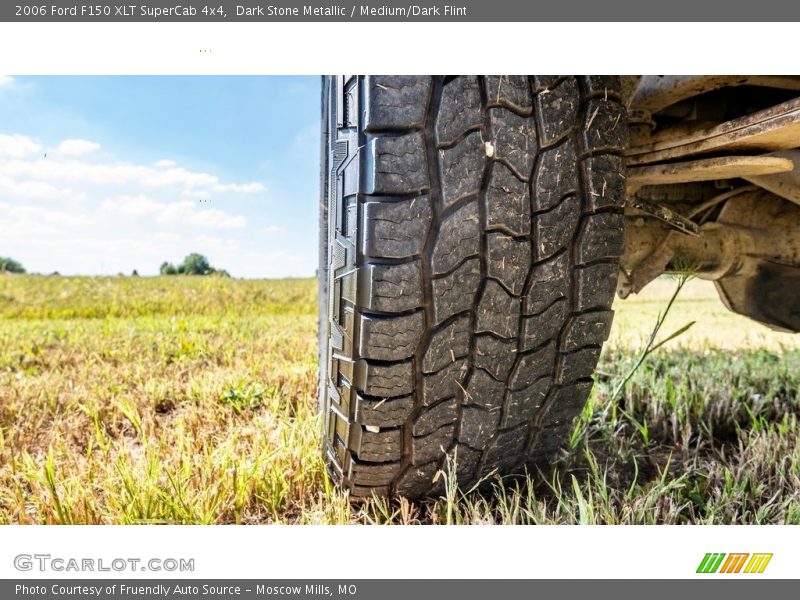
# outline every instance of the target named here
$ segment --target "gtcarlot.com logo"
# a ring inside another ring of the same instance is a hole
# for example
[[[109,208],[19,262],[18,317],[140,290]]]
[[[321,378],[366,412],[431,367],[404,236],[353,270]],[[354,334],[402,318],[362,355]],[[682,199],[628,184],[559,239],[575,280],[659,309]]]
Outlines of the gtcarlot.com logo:
[[[722,574],[733,574],[744,573],[759,574],[764,572],[767,566],[773,557],[773,553],[706,553],[697,568],[696,572],[707,574],[717,573]]]
[[[14,568],[19,571],[64,572],[138,572],[146,571],[165,572],[193,572],[195,568],[195,560],[191,558],[151,558],[129,557],[106,558],[72,557],[61,557],[48,554],[20,554],[14,557]]]

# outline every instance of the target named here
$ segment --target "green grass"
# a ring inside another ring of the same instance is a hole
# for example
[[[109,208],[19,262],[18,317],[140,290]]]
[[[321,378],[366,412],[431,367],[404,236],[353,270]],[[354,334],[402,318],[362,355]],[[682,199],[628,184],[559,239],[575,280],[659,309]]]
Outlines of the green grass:
[[[698,324],[647,358],[615,403],[608,398],[632,364],[675,283],[659,280],[643,296],[618,303],[614,331],[602,358],[595,389],[566,449],[548,471],[515,478],[489,479],[481,490],[460,490],[445,469],[446,494],[438,500],[417,504],[379,500],[353,504],[326,481],[320,454],[316,410],[316,280],[244,281],[221,278],[82,278],[0,275],[0,523],[800,523],[800,344],[796,336],[776,333],[725,311],[707,284],[692,281],[675,304],[660,337],[695,319]]]

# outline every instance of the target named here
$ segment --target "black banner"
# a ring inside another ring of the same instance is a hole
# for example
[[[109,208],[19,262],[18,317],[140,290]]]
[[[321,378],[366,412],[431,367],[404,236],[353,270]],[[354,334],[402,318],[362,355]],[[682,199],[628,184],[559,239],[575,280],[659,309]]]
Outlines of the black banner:
[[[15,0],[0,3],[0,21],[53,22],[277,22],[341,22],[398,21],[421,22],[618,22],[667,21],[672,22],[711,21],[732,22],[742,21],[769,22],[800,21],[800,3],[781,0],[763,0],[757,3],[734,0],[725,3],[708,0],[672,0],[660,2],[643,2],[639,0],[573,0],[561,1],[541,0],[537,2],[518,0],[425,0],[421,1],[397,0],[380,0],[376,2],[277,0],[254,1],[250,0],[154,0],[143,3],[130,2],[78,2],[74,0],[51,0],[45,1]],[[677,37],[662,43],[676,43]]]

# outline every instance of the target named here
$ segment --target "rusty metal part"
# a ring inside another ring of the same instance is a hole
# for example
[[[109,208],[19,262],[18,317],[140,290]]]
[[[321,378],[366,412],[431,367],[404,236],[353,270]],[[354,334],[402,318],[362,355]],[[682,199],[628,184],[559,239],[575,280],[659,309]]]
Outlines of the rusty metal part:
[[[628,279],[636,284],[631,286],[630,292],[636,293],[642,289],[645,284],[664,272],[691,270],[698,278],[714,280],[718,279],[733,271],[742,251],[742,247],[752,248],[746,230],[709,223],[700,228],[698,236],[687,236],[674,233],[661,223],[650,219],[645,219],[628,225],[626,232],[626,246],[624,258],[621,262],[622,267],[628,275]],[[634,274],[646,267],[645,272],[639,275]],[[655,265],[660,265],[660,272],[655,272]],[[747,242],[742,241],[746,237]]]
[[[712,128],[720,124],[719,121],[691,120],[676,123],[660,130],[654,131],[650,138],[649,143],[653,144],[668,141],[675,139],[694,135],[698,133]],[[636,144],[631,143],[631,148]]]
[[[728,152],[750,150],[777,151],[796,148],[800,139],[800,97],[761,111],[708,128],[672,138],[631,147],[627,153],[629,165],[639,165],[677,159],[703,153],[724,151]]]
[[[751,193],[741,194],[726,202],[715,222],[721,227],[732,228],[748,233],[743,238],[742,251],[743,256],[769,260],[776,263],[800,266],[800,207],[776,195],[764,190],[759,190]],[[745,263],[738,266],[737,273],[752,274]],[[795,291],[800,297],[800,290]]]
[[[617,291],[620,297],[625,298],[632,293],[637,293],[651,281],[668,270],[668,266],[675,256],[675,246],[681,243],[677,238],[686,231],[676,227],[667,219],[662,219],[653,214],[659,220],[645,219],[635,214],[626,213],[626,246],[625,255],[622,259]],[[686,217],[679,215],[683,221],[688,221],[693,229],[695,237],[700,235],[699,228],[691,219],[739,194],[755,191],[758,187],[750,185],[740,187],[721,193],[693,208]],[[627,205],[632,206],[632,202],[643,199],[629,197]],[[699,261],[695,258],[689,258],[692,266]],[[668,210],[662,206],[656,205],[661,211]]]
[[[755,184],[796,204],[800,205],[800,149],[772,153],[770,156],[781,158],[792,162],[793,170],[784,173],[766,174],[760,174],[740,175],[745,179]],[[800,146],[800,139],[798,143]]]
[[[800,268],[800,208],[765,190],[739,190],[737,194],[729,198],[716,222],[707,223],[699,228],[697,236],[682,235],[662,221],[652,218],[630,216],[626,218],[626,243],[621,265],[623,273],[617,290],[622,297],[638,292],[650,281],[664,272],[690,270],[698,277],[715,281],[735,276],[746,277],[755,276],[763,261]],[[794,293],[800,300],[800,294],[795,289]]]
[[[757,186],[749,185],[747,186],[742,186],[723,192],[692,208],[686,216],[690,219],[694,219],[699,216],[704,212],[728,200],[733,197],[742,193],[754,191],[758,190]],[[705,220],[701,218],[697,221],[701,223]]]
[[[644,200],[635,196],[629,196],[627,206],[634,209],[639,210],[667,224],[672,228],[686,234],[694,236],[699,235],[698,227],[695,223],[678,213],[668,208]]]
[[[646,285],[667,270],[667,265],[674,255],[669,245],[669,239],[676,233],[661,221],[639,217],[634,218],[626,217],[625,252],[620,261],[620,269],[617,286],[617,294],[623,299],[642,290]]]
[[[724,304],[732,311],[745,315],[774,329],[790,332],[800,332],[800,206],[768,192],[760,191],[750,194],[743,194],[724,205],[718,218],[720,226],[747,231],[750,235],[743,240],[753,245],[743,245],[735,270],[715,280],[715,285]]]
[[[630,104],[630,108],[646,110],[653,114],[683,100],[708,92],[725,87],[744,85],[752,85],[800,91],[800,77],[794,76],[731,76],[727,75],[699,76],[672,76],[643,76],[639,82]]]
[[[767,175],[791,171],[795,165],[790,159],[774,156],[730,156],[724,157],[702,159],[682,162],[628,168],[627,181],[629,191],[644,185],[652,185],[682,183],[705,181],[752,176]]]

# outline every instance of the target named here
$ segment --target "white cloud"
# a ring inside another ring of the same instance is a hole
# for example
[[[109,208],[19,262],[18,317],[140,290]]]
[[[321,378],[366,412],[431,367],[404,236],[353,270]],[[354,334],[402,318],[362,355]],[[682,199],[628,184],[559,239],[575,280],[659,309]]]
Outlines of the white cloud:
[[[54,200],[55,199],[82,199],[85,195],[75,192],[68,188],[60,188],[48,183],[37,181],[17,181],[5,176],[0,175],[0,196],[9,199],[14,198]]]
[[[232,259],[239,250],[239,243],[235,240],[205,234],[201,234],[194,237],[193,240],[198,246],[202,252],[214,252],[225,256]]]
[[[126,216],[135,217],[151,214],[157,214],[163,211],[165,205],[155,201],[143,194],[133,196],[131,195],[125,195],[107,199],[100,206],[103,211],[116,211]]]
[[[246,220],[243,216],[230,214],[222,210],[216,209],[199,209],[195,203],[190,201],[180,201],[167,204],[159,214],[155,220],[161,224],[180,223],[189,223],[201,227],[212,229],[220,229],[241,228],[246,226]]]
[[[163,159],[155,162],[155,166],[161,168],[165,168],[174,167],[176,166],[176,162],[171,160]]]
[[[0,211],[5,217],[9,217],[9,221],[13,220],[16,227],[24,227],[30,224],[36,224],[36,223],[62,227],[67,226],[83,226],[92,224],[93,219],[90,215],[57,210],[47,209],[39,206],[23,205],[15,205],[8,203],[0,202]]]
[[[150,187],[164,187],[177,186],[189,190],[200,188],[219,193],[251,193],[265,191],[265,186],[258,182],[239,184],[229,184],[221,183],[218,177],[207,173],[190,171],[181,167],[175,167],[159,169],[147,166],[121,162],[115,163],[96,163],[73,160],[59,160],[41,159],[32,161],[16,160],[0,163],[0,174],[16,178],[22,177],[39,180],[69,182],[73,184],[104,185],[114,184],[119,186],[135,184]],[[33,147],[19,141],[15,146],[9,145],[9,150],[24,149],[30,151]],[[11,158],[21,158],[21,155],[11,155]]]
[[[153,235],[153,239],[156,241],[168,244],[173,244],[181,241],[181,236],[173,233],[159,232]]]
[[[0,158],[23,158],[43,151],[43,147],[38,142],[27,136],[18,134],[0,134]]]
[[[212,187],[212,191],[220,193],[243,193],[247,194],[252,193],[258,193],[266,191],[264,185],[258,182],[252,182],[254,183],[240,184],[217,184]]]
[[[100,144],[82,139],[64,139],[59,145],[56,150],[59,154],[69,156],[83,156],[94,152],[100,148]]]
[[[207,229],[231,229],[245,227],[247,223],[245,217],[238,215],[233,215],[225,211],[217,209],[203,209],[199,207],[193,201],[159,202],[143,194],[133,196],[125,195],[106,199],[101,205],[101,209],[108,212],[116,212],[128,217],[152,216],[157,223],[164,225],[183,225],[188,224]]]
[[[7,86],[13,84],[14,80],[14,78],[10,76],[6,75],[0,75],[0,86]]]

